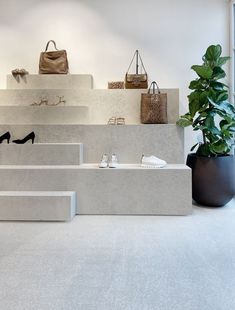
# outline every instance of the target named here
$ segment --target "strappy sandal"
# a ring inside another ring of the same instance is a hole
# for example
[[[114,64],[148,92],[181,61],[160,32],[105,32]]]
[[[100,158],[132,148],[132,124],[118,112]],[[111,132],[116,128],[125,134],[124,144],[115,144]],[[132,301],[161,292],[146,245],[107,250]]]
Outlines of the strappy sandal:
[[[108,125],[116,125],[116,121],[117,121],[116,117],[111,117],[108,121]]]
[[[27,73],[29,72],[24,69],[20,69],[19,72],[19,74],[23,76],[29,74]]]
[[[20,74],[20,70],[19,69],[15,69],[11,71],[12,75],[15,76]]]
[[[117,120],[117,125],[125,125],[125,118],[121,117],[118,117]]]

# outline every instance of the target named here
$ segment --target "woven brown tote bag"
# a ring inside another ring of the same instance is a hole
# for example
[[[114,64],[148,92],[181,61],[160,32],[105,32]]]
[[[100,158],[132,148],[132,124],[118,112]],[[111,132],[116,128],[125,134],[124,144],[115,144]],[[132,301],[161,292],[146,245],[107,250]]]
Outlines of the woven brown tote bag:
[[[145,93],[141,94],[141,123],[146,124],[166,124],[168,123],[167,114],[167,94],[165,93],[161,93],[159,88],[156,82],[152,82],[149,88],[147,93]],[[152,88],[152,93],[151,91]]]

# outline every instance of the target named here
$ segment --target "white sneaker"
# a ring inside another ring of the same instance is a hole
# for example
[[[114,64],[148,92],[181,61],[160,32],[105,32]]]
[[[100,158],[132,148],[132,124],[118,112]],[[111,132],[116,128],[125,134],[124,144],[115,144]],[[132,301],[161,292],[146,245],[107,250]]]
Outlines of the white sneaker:
[[[152,156],[154,155],[148,157],[143,155],[142,158],[141,163],[141,167],[150,168],[161,168],[167,165],[166,161],[160,159],[155,156]]]
[[[101,161],[99,165],[99,168],[107,168],[108,166],[108,155],[107,154],[103,154]]]
[[[112,154],[111,159],[111,161],[109,163],[109,168],[117,168],[119,164],[118,165],[118,160],[116,155],[114,154]]]

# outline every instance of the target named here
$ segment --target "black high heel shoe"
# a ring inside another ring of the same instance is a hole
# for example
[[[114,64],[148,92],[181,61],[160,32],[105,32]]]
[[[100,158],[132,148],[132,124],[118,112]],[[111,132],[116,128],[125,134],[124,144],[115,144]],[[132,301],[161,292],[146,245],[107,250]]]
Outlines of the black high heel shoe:
[[[27,142],[28,140],[32,140],[32,144],[34,143],[35,135],[35,134],[36,133],[32,132],[25,137],[26,138],[14,140],[11,142],[18,144],[23,144]]]
[[[9,131],[7,132],[1,136],[0,137],[0,143],[1,143],[6,139],[8,144],[9,144],[10,138],[11,136]]]

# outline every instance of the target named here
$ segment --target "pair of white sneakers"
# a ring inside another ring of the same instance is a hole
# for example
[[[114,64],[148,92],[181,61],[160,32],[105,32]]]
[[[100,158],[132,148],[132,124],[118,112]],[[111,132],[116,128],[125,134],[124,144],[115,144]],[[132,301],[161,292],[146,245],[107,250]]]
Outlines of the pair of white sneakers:
[[[103,154],[101,161],[99,165],[99,168],[117,168],[119,164],[118,165],[118,160],[116,155],[114,154],[111,155],[111,158],[109,162],[109,156],[107,154]]]
[[[148,156],[142,155],[141,163],[141,167],[146,168],[162,168],[166,166],[167,165],[166,161],[163,160],[158,158],[155,156]],[[111,155],[111,158],[109,162],[109,156],[106,154],[104,154],[99,165],[99,168],[117,168],[119,164],[118,161],[117,156],[114,154]]]

